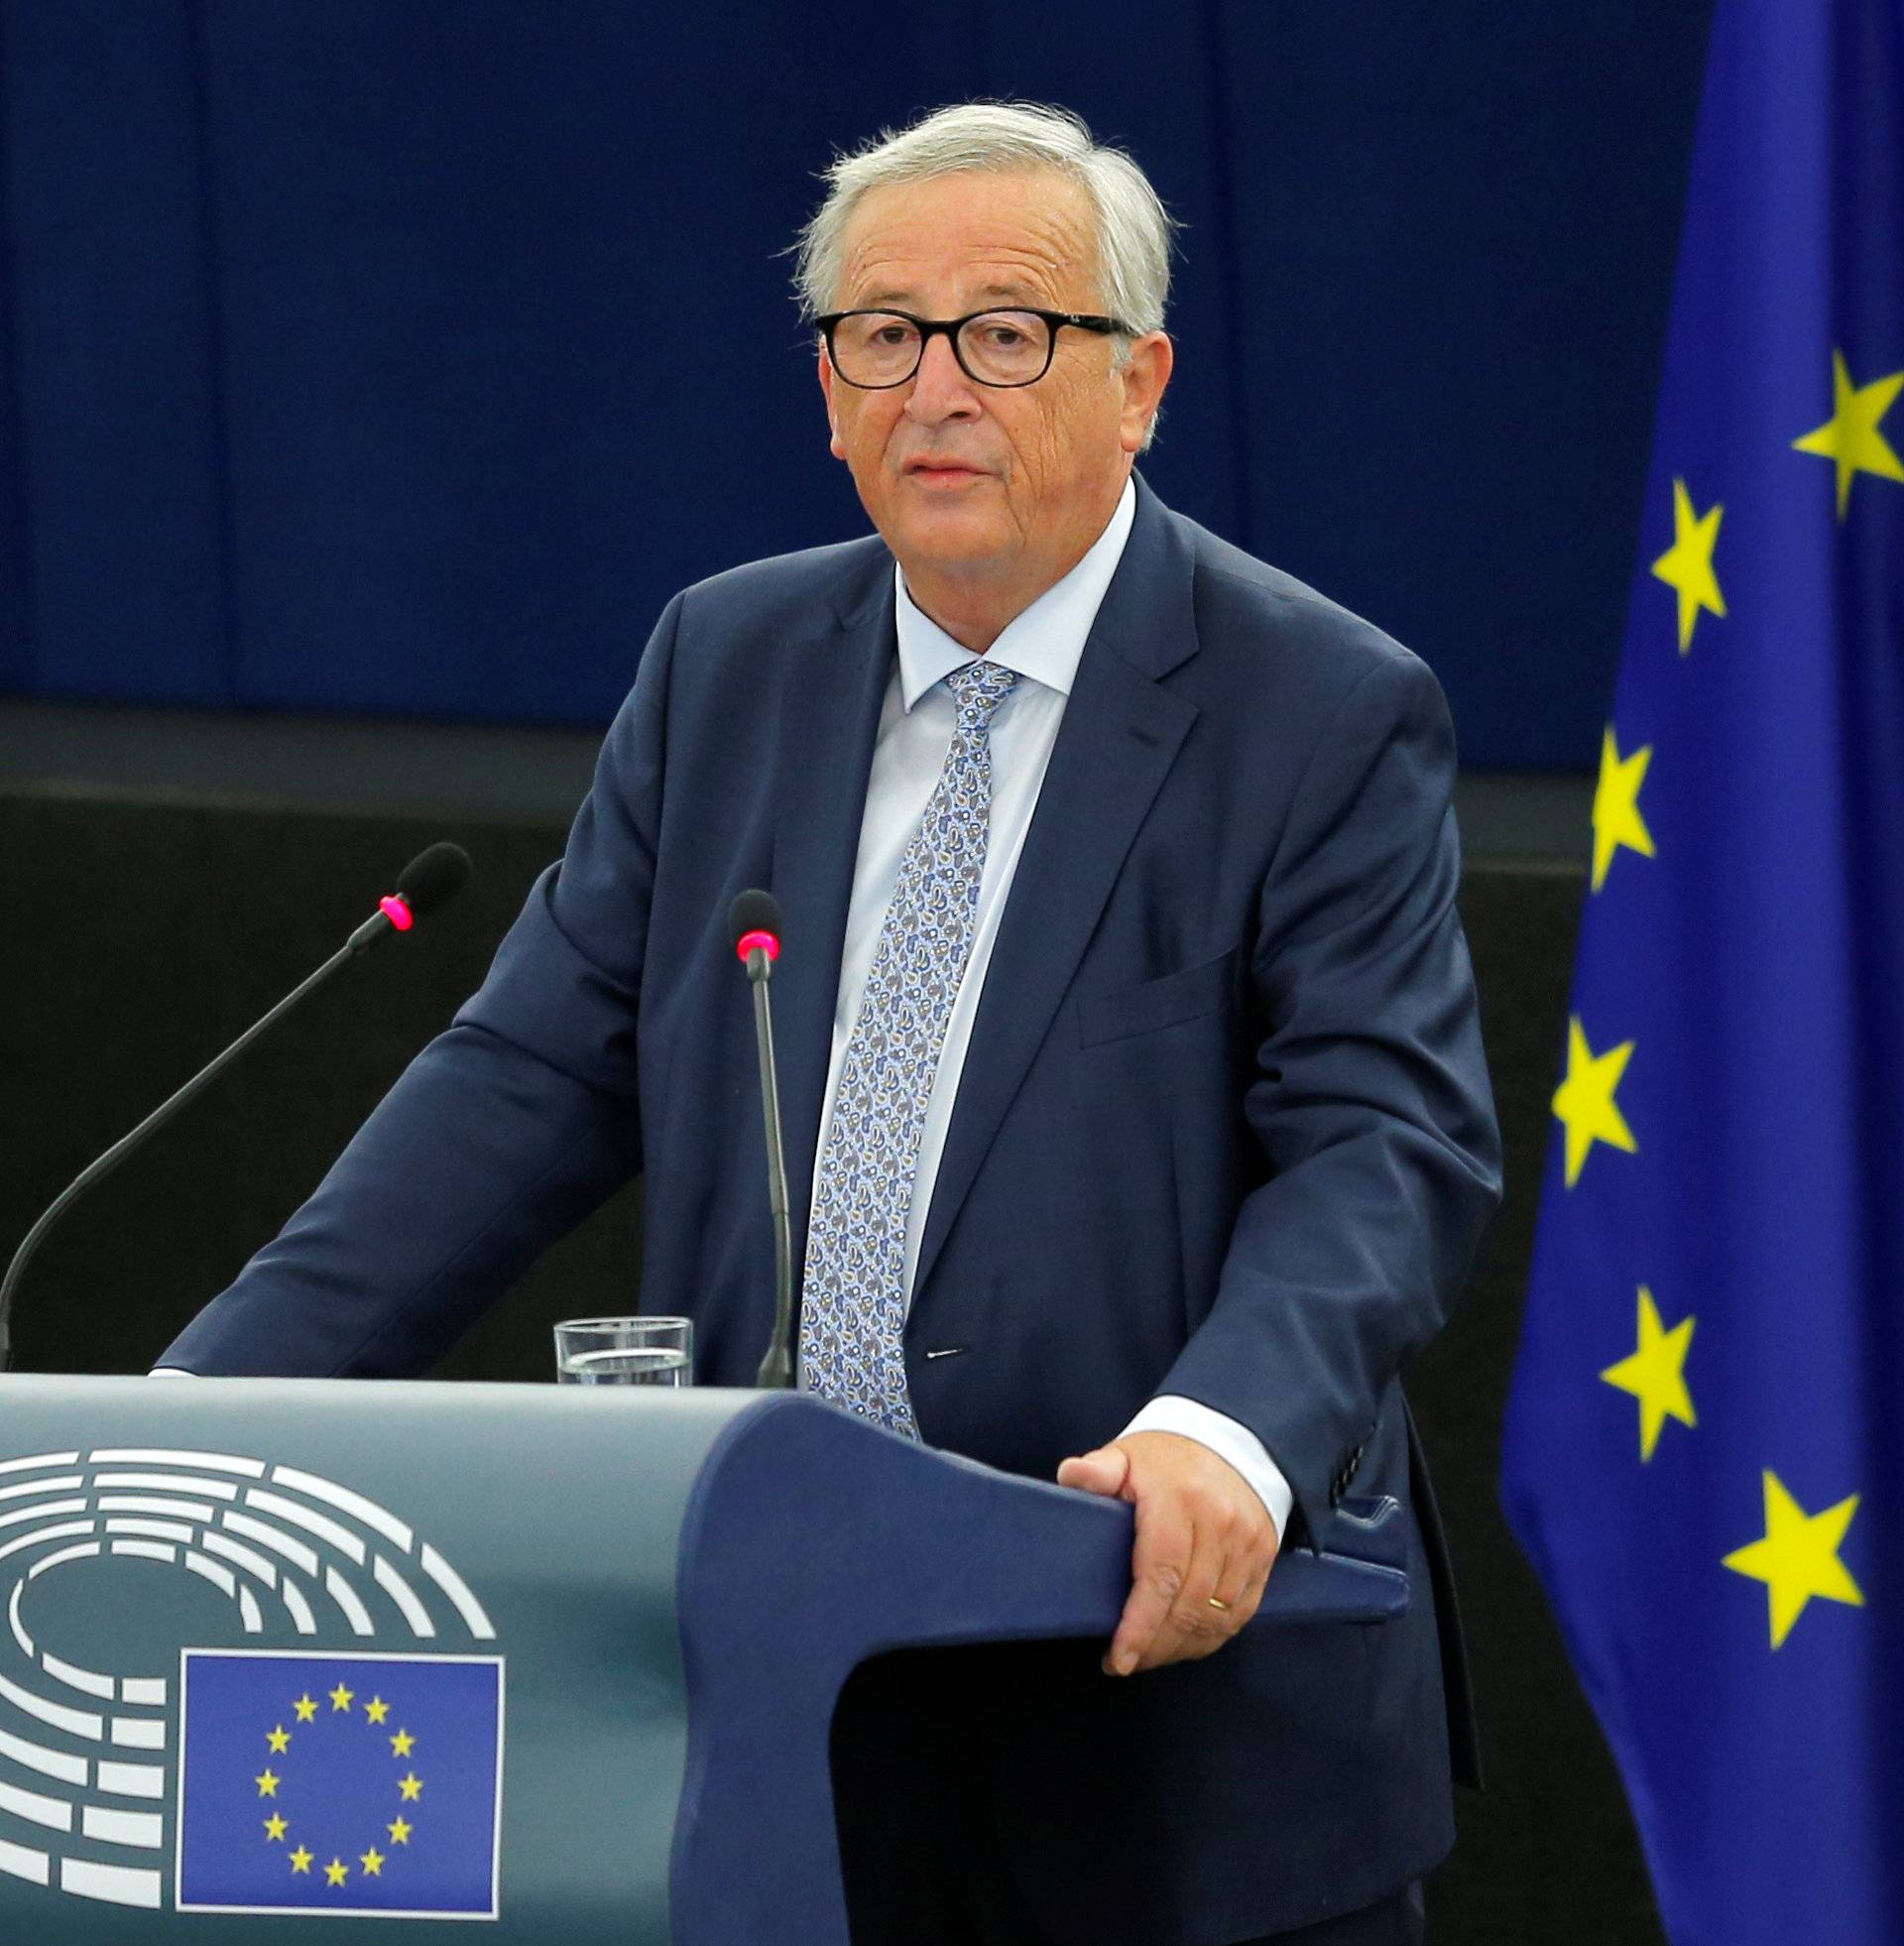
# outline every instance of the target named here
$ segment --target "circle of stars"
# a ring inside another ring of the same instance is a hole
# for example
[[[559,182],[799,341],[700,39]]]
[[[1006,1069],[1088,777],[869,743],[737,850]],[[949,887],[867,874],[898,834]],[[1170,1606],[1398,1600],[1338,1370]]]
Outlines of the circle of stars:
[[[410,1760],[418,1740],[404,1726],[387,1732],[391,1704],[378,1695],[362,1705],[365,1723],[385,1732],[394,1760]],[[390,1856],[375,1845],[357,1856],[356,1870],[366,1879],[381,1877]],[[317,1858],[301,1842],[285,1854],[293,1876],[313,1877]],[[291,1821],[277,1808],[261,1822],[267,1843],[284,1844],[291,1832]],[[341,1888],[348,1884],[353,1868],[340,1857],[335,1857],[319,1868],[329,1889]],[[295,1734],[281,1722],[264,1734],[269,1754],[274,1757],[289,1755]],[[327,1695],[331,1715],[352,1715],[357,1694],[341,1681]],[[293,1703],[292,1715],[298,1726],[315,1724],[320,1712],[319,1702],[306,1692]],[[276,1799],[285,1779],[268,1764],[254,1779],[260,1799]],[[401,1812],[385,1826],[390,1846],[408,1847],[416,1827]],[[412,1766],[397,1783],[401,1803],[419,1802],[424,1785]]]

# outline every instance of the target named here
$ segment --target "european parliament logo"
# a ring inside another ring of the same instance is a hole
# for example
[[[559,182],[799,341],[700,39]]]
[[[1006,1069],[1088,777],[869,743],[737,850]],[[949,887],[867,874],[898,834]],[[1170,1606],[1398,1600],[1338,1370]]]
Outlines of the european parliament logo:
[[[251,1457],[182,1450],[112,1448],[0,1459],[0,1914],[30,1887],[117,1906],[196,1912],[497,1918],[505,1707],[504,1658],[484,1650],[496,1634],[478,1598],[446,1559],[387,1509],[333,1480]]]

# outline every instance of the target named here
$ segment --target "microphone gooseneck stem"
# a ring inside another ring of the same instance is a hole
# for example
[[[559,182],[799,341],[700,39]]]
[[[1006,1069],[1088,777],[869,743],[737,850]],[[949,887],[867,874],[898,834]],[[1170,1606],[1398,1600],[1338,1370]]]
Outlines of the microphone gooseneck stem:
[[[774,1223],[775,1256],[775,1311],[773,1337],[758,1372],[758,1385],[764,1389],[792,1389],[794,1382],[792,1355],[792,1276],[790,1226],[769,989],[771,959],[765,948],[757,947],[748,955],[747,970],[752,985],[768,1165],[770,1204]]]
[[[33,1225],[15,1254],[0,1284],[0,1373],[9,1370],[11,1351],[8,1321],[15,1288],[37,1248],[66,1208],[89,1186],[107,1174],[149,1136],[189,1103],[228,1067],[248,1046],[329,977],[394,926],[381,911],[359,926],[336,952],[208,1064],[82,1171]]]

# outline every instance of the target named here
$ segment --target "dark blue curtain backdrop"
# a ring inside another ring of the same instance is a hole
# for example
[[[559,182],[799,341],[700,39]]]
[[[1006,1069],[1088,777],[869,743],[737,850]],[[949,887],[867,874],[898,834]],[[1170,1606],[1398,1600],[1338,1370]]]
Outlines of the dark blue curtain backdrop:
[[[570,0],[0,0],[0,688],[47,696],[588,724],[613,711],[655,613],[675,587],[741,559],[864,531],[845,472],[826,456],[820,404],[780,259],[833,149],[951,98],[1012,93],[1065,101],[1137,154],[1186,227],[1174,313],[1180,372],[1147,476],[1172,503],[1368,615],[1429,658],[1451,693],[1471,764],[1582,768],[1597,749],[1623,613],[1709,8],[1706,0],[1579,0],[1572,7],[1212,0],[1171,11],[1124,0],[876,8],[744,1],[687,9]]]

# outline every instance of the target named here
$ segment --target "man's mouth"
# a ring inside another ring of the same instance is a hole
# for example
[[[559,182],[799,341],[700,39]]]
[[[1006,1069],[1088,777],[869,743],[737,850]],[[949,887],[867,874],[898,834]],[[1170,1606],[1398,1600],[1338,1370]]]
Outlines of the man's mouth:
[[[953,485],[985,476],[982,469],[951,459],[933,459],[908,460],[903,470],[906,476],[928,484]]]

